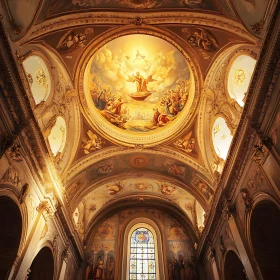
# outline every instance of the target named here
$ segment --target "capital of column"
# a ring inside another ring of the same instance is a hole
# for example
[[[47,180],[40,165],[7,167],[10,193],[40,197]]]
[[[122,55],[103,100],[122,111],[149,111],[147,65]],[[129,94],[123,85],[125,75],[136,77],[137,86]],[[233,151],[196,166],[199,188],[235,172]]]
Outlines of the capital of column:
[[[49,203],[47,202],[49,201],[41,201],[39,205],[37,206],[36,210],[40,213],[46,218],[48,217],[52,217],[54,216],[54,212]]]

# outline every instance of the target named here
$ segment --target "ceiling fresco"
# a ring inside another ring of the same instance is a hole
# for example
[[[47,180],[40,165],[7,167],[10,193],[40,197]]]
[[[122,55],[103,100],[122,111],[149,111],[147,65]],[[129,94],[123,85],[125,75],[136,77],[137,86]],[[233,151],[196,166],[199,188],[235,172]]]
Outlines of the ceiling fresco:
[[[84,197],[83,201],[79,203],[73,214],[74,219],[78,225],[79,216],[82,214],[85,228],[96,214],[107,204],[112,200],[119,199],[123,197],[136,195],[153,196],[155,195],[160,198],[167,199],[177,205],[182,211],[186,213],[194,225],[198,219],[198,227],[202,227],[203,225],[205,211],[192,195],[182,188],[170,183],[144,177],[142,178],[133,178],[120,181],[113,181],[106,184],[101,184],[91,192]]]
[[[143,179],[149,174],[152,178],[161,178],[161,182],[175,182],[175,184],[183,186],[191,186],[191,193],[201,193],[201,200],[204,201],[205,205],[211,203],[214,192],[205,179],[192,168],[177,160],[170,159],[163,155],[155,155],[147,153],[137,153],[123,154],[120,156],[114,156],[110,158],[96,162],[95,164],[77,173],[71,178],[67,176],[68,185],[67,192],[69,199],[75,203],[77,203],[77,196],[84,195],[101,185],[119,182],[125,180],[125,178],[132,178],[136,181],[136,177],[142,182],[147,181]],[[124,186],[120,186],[107,191],[114,193],[120,192]],[[147,187],[138,185],[135,190],[143,191],[150,189]],[[174,193],[173,192],[172,188],[168,188],[164,191],[166,195]],[[70,173],[76,173],[74,171]]]
[[[154,9],[158,8],[162,9],[173,8],[182,8],[189,9],[202,10],[217,11],[215,7],[210,0],[172,0],[174,1],[166,0],[148,0],[150,1],[142,0],[71,0],[73,1],[63,0],[64,1],[58,0],[60,1],[54,1],[51,10],[49,11],[49,15],[57,14],[69,11],[74,11],[87,9],[92,8],[98,9],[102,8],[113,9],[111,8],[128,9]]]
[[[259,38],[265,30],[263,26],[269,1],[263,0],[67,0],[6,0],[4,5],[15,9],[11,15],[15,18],[3,17],[2,21],[10,27],[11,49],[25,79],[25,90],[30,92],[31,107],[46,144],[54,180],[55,190],[65,203],[65,207],[76,226],[84,222],[82,232],[95,217],[97,222],[107,213],[129,205],[136,208],[146,199],[149,208],[155,201],[155,206],[173,214],[179,213],[191,220],[198,237],[204,225],[205,215],[212,208],[216,188],[220,190],[220,181],[230,143],[239,123],[247,90],[254,68],[248,70],[247,59],[234,64],[234,59],[242,54],[253,54],[257,57],[260,45]],[[278,133],[279,117],[271,127],[271,139],[279,151],[280,147]],[[22,27],[22,31],[12,29],[12,18]]]
[[[172,45],[162,39],[150,35],[134,34],[121,37],[111,41],[98,50],[92,57],[88,64],[85,75],[85,85],[87,93],[91,96],[92,102],[88,106],[94,108],[95,115],[99,113],[104,119],[117,127],[130,132],[147,133],[161,128],[172,123],[182,112],[186,115],[193,100],[194,90],[192,75],[186,59],[181,52]]]
[[[14,26],[12,27],[15,34],[18,34],[22,32],[26,32],[26,31],[31,24],[34,19],[35,15],[40,4],[40,0],[10,0],[8,1],[2,1],[1,5],[6,5],[7,10],[9,10],[9,17],[11,21],[14,21]]]
[[[114,27],[112,26],[89,26],[85,27],[72,28],[61,31],[53,32],[52,33],[35,40],[33,42],[37,44],[41,44],[42,42],[52,48],[54,52],[58,53],[64,62],[67,67],[67,69],[72,76],[74,76],[75,66],[79,57],[81,53],[92,40],[93,40],[101,34]]]
[[[267,8],[270,6],[268,5],[274,1],[262,0],[233,0],[232,2],[234,7],[238,13],[241,19],[245,24],[248,29],[252,31],[255,35],[262,36],[265,29],[264,27],[267,20]]]
[[[179,25],[174,26],[170,25],[163,25],[164,28],[171,31],[185,40],[189,47],[193,52],[199,64],[200,69],[204,77],[206,76],[208,70],[216,56],[219,52],[225,48],[230,46],[234,43],[238,44],[244,42],[244,38],[240,38],[239,36],[224,31],[217,28],[208,28],[196,27],[192,25]]]

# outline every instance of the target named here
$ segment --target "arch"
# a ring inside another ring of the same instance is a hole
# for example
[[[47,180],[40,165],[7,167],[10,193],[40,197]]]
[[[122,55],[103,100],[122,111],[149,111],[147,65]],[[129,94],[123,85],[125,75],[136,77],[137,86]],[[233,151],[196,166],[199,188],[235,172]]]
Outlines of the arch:
[[[246,280],[247,278],[245,272],[245,270],[241,261],[237,255],[233,250],[229,250],[226,255],[225,259],[224,268],[224,279],[228,280],[232,280],[236,279],[241,280]]]
[[[22,233],[22,219],[20,210],[17,204],[10,198],[6,196],[0,196],[0,229],[1,227],[0,234],[0,279],[7,279],[12,269],[13,264],[17,256],[21,239]]]
[[[154,237],[155,248],[156,278],[153,279],[160,279],[165,280],[165,272],[163,255],[162,238],[160,230],[155,222],[147,218],[142,217],[138,218],[132,220],[127,226],[124,233],[124,241],[123,245],[124,250],[123,252],[122,271],[122,275],[121,279],[129,279],[129,269],[130,251],[130,247],[131,243],[130,239],[133,232],[138,228],[145,228],[151,231]]]
[[[29,275],[28,279],[32,280],[41,279],[48,280],[52,280],[54,277],[54,260],[52,252],[50,248],[48,247],[43,247],[39,252],[34,259],[31,265],[30,270],[31,271]]]
[[[271,279],[276,279],[279,277],[280,269],[280,260],[279,256],[280,244],[279,238],[280,234],[280,211],[276,204],[269,200],[263,200],[256,204],[252,212],[250,222],[250,237],[253,251],[257,262],[264,280]]]

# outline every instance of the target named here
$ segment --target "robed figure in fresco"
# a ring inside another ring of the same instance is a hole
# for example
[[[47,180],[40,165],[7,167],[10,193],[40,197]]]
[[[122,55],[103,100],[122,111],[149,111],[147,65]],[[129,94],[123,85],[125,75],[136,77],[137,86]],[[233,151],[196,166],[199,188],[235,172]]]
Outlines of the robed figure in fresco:
[[[88,260],[88,264],[86,269],[85,280],[103,280],[105,279],[104,262],[102,258],[102,257],[99,256],[95,265],[94,266],[92,257]]]
[[[94,280],[94,269],[93,260],[91,256],[87,262],[87,266],[85,276],[85,280]]]
[[[143,100],[147,97],[153,93],[147,89],[147,86],[149,82],[152,82],[157,81],[151,77],[153,76],[151,75],[150,75],[146,78],[143,77],[140,73],[141,72],[136,72],[136,74],[131,76],[129,76],[127,81],[130,82],[136,83],[136,92],[130,94],[130,97],[137,100]]]
[[[103,257],[98,257],[98,259],[94,269],[95,278],[93,279],[97,280],[100,280],[105,279],[104,262],[102,258]]]
[[[147,88],[147,80],[141,75],[140,74],[138,71],[134,77],[133,75],[133,82],[136,82],[137,92],[137,93],[141,92],[145,92],[148,91]]]

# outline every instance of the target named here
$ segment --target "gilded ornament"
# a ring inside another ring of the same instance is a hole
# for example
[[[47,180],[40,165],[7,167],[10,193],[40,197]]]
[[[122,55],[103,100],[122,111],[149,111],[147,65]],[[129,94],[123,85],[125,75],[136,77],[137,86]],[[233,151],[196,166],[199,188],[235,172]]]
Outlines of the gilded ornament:
[[[182,138],[177,140],[174,144],[175,147],[181,150],[186,153],[191,153],[193,152],[195,148],[195,144],[196,142],[194,137],[192,137],[192,131],[186,135],[186,136]]]
[[[244,69],[240,68],[238,69],[236,69],[233,76],[234,79],[234,83],[238,86],[240,86],[245,82],[246,78],[246,73]]]
[[[94,151],[102,149],[102,141],[100,137],[96,134],[94,133],[90,130],[88,130],[87,133],[87,135],[89,139],[84,139],[81,147],[83,148],[85,154],[89,154]]]
[[[8,149],[8,153],[11,159],[15,161],[19,162],[23,161],[22,158],[20,151],[21,146],[18,144],[14,144]]]
[[[107,187],[108,195],[114,195],[120,192],[123,188],[120,183],[116,183],[116,184],[108,186]]]
[[[252,201],[249,191],[245,188],[243,188],[240,192],[245,205],[245,210],[246,212],[250,212],[250,211],[252,207]]]

